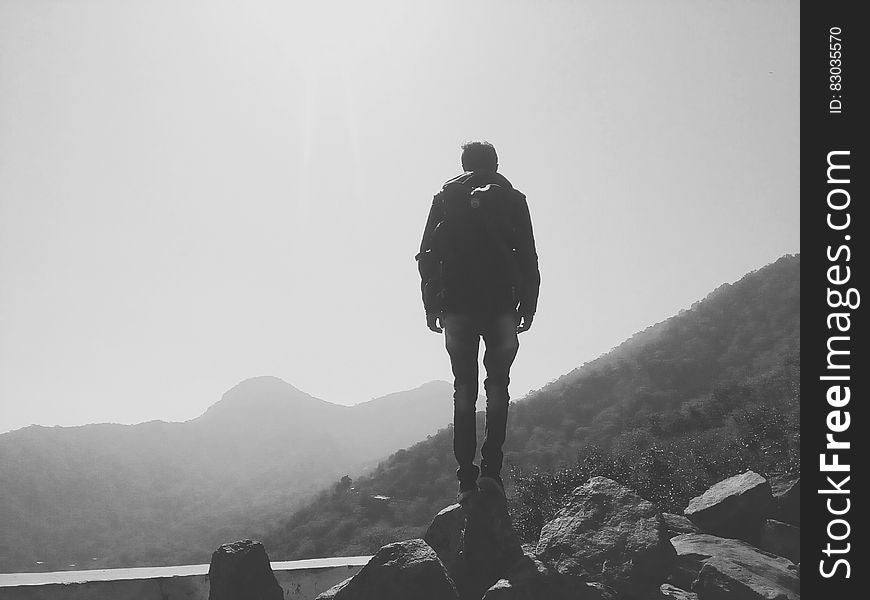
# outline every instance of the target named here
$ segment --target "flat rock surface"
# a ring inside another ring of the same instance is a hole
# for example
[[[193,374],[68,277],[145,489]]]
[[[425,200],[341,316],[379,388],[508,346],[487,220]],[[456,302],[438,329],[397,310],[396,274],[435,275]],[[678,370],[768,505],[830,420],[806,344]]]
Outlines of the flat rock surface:
[[[673,584],[683,589],[697,590],[692,587],[694,581],[699,578],[702,570],[712,559],[716,559],[715,573],[710,573],[709,578],[711,582],[732,578],[742,583],[753,582],[750,587],[757,586],[761,582],[773,589],[784,589],[795,595],[799,594],[800,584],[796,565],[787,559],[761,550],[741,540],[721,538],[707,534],[683,534],[670,539],[677,554],[676,563],[672,572]],[[715,598],[715,592],[710,591],[710,598]],[[714,583],[708,583],[707,588],[712,589]],[[699,593],[702,599],[707,600],[705,594]]]
[[[792,590],[778,582],[760,575],[748,569],[744,566],[723,558],[714,557],[706,561],[692,589],[704,600],[799,600],[800,596],[798,591]]]

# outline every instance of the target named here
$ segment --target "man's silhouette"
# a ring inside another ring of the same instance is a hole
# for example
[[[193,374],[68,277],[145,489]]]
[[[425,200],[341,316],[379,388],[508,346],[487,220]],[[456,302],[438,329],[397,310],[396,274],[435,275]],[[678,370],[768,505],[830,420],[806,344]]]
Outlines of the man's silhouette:
[[[509,397],[508,390],[510,369],[518,349],[518,334],[530,328],[535,314],[540,282],[538,261],[526,197],[498,172],[498,159],[494,147],[486,142],[470,142],[462,146],[461,161],[464,173],[448,181],[434,198],[425,228],[418,258],[424,307],[429,330],[444,334],[454,376],[454,453],[458,463],[459,501],[464,503],[477,489],[478,476],[493,478],[503,488],[501,476]],[[474,463],[477,450],[475,406],[478,393],[478,352],[480,337],[485,342],[486,427],[479,468]]]

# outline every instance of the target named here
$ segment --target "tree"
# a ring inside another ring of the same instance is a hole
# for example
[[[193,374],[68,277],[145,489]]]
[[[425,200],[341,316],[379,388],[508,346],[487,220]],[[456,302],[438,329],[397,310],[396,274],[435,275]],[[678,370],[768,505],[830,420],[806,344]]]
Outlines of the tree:
[[[334,493],[336,496],[345,494],[349,492],[352,486],[353,480],[348,475],[344,475],[334,486]]]

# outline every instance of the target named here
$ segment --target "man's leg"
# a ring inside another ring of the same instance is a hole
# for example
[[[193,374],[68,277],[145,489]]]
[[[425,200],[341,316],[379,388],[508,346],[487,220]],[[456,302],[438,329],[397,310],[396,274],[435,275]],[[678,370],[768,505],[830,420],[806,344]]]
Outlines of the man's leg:
[[[487,401],[486,410],[486,432],[482,448],[481,475],[499,479],[503,461],[502,447],[505,440],[509,398],[508,390],[510,369],[518,351],[517,320],[515,313],[506,313],[490,319],[483,332],[485,346],[484,365],[486,369],[487,377],[484,383]]]
[[[478,353],[480,334],[474,319],[470,315],[446,314],[442,320],[445,333],[445,342],[454,376],[454,452],[458,465],[457,476],[463,488],[476,482],[480,470],[474,463],[477,450],[476,429],[476,401],[478,393]]]

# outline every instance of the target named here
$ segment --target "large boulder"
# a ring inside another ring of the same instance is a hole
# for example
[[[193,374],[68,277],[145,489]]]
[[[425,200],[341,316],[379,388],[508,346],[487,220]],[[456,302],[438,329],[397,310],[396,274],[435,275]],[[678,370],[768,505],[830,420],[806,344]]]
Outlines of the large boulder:
[[[762,527],[759,546],[761,549],[786,558],[795,563],[800,563],[800,528],[795,526],[772,519],[768,519]]]
[[[668,539],[684,533],[698,533],[699,529],[687,517],[670,513],[662,513],[664,523]]]
[[[605,477],[593,477],[585,484],[575,489],[555,518],[543,527],[537,548],[537,554],[542,560],[551,562],[559,573],[578,576],[590,581],[603,583],[628,598],[646,597],[656,592],[666,576],[675,557],[674,549],[668,540],[663,518],[652,503],[642,499],[629,489]]]
[[[283,591],[272,572],[268,555],[260,542],[248,539],[222,545],[213,553],[208,573],[209,587],[209,600],[283,600]]]
[[[460,504],[453,504],[443,509],[436,515],[425,533],[423,538],[436,553],[449,574],[454,577],[456,570],[456,564],[459,558],[462,547],[462,540],[466,522],[467,512]]]
[[[523,555],[520,539],[513,528],[508,513],[504,493],[494,480],[482,477],[478,483],[480,490],[465,506],[451,505],[437,514],[424,536],[424,540],[434,549],[454,583],[461,599],[479,600],[485,591],[503,577],[508,571]]]
[[[525,555],[512,567],[505,577],[499,580],[485,592],[482,600],[619,600],[614,592],[600,584],[588,583],[575,576],[560,574],[533,555]]]
[[[773,508],[770,516],[777,520],[796,526],[800,526],[800,477],[795,475],[783,475],[771,477],[769,481],[771,487],[773,502]]]
[[[358,573],[351,578],[340,583],[319,595],[316,600],[407,600],[411,599],[428,600],[457,600],[458,596],[456,590],[445,569],[432,548],[422,538],[389,544],[381,548]]]
[[[746,472],[729,478],[716,484],[699,496],[692,499],[683,513],[704,532],[723,537],[739,538],[757,542],[762,520],[766,517],[772,502],[771,486],[764,477],[752,471]]]
[[[697,592],[703,600],[713,600],[721,597],[736,600],[745,596],[724,596],[718,595],[724,590],[752,589],[757,590],[780,590],[784,598],[798,597],[800,585],[796,565],[787,559],[758,549],[741,540],[722,538],[706,534],[684,534],[670,539],[678,555],[671,576],[673,585]],[[702,572],[711,561],[713,565],[702,578]],[[697,584],[696,580],[703,580],[703,584]],[[746,596],[753,599],[758,596]]]

